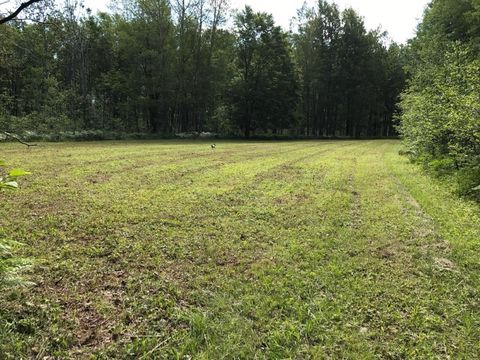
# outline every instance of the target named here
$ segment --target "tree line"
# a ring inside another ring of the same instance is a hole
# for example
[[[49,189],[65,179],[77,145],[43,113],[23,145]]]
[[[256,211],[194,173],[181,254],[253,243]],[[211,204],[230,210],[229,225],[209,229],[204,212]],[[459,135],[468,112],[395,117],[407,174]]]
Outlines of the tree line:
[[[228,0],[124,0],[116,3],[111,12],[94,14],[78,0],[66,0],[60,6],[51,0],[43,0],[31,6],[23,18],[0,26],[0,128],[15,133],[32,132],[46,134],[92,130],[131,133],[169,134],[208,131],[226,135],[284,134],[310,136],[374,137],[395,135],[394,118],[398,110],[396,106],[405,81],[403,69],[404,50],[400,46],[388,43],[386,34],[376,31],[367,31],[361,17],[352,8],[341,12],[336,5],[320,0],[315,8],[303,7],[295,18],[293,31],[287,31],[276,25],[271,14],[256,12],[248,6],[231,17]]]
[[[426,10],[423,20],[418,29],[417,35],[409,44],[406,54],[406,69],[409,79],[407,88],[402,96],[401,107],[401,124],[400,131],[411,157],[420,162],[435,173],[453,178],[461,192],[480,198],[480,2],[476,0],[434,0]]]

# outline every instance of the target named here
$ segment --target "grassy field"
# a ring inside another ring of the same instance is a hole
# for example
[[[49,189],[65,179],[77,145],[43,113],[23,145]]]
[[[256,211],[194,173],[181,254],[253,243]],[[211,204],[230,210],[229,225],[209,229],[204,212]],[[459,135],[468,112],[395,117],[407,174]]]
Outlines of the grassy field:
[[[159,142],[116,142],[69,144],[46,144],[28,150],[16,144],[0,145],[0,157],[13,166],[29,170],[35,175],[23,180],[19,191],[1,194],[0,219],[6,233],[24,244],[18,253],[34,262],[26,277],[37,285],[0,293],[0,359],[80,359],[172,359],[377,359],[480,359],[480,206],[454,196],[450,190],[399,155],[399,141],[289,142],[224,142],[213,152],[207,142]]]

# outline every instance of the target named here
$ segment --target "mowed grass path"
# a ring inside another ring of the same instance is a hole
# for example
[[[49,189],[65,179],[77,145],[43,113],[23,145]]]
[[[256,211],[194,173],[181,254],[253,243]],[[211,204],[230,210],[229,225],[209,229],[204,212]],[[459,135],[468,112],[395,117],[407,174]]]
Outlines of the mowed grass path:
[[[33,172],[33,176],[23,180],[20,191],[1,194],[0,218],[6,233],[24,244],[19,253],[35,262],[27,276],[36,286],[0,293],[0,358],[143,359],[375,359],[437,358],[480,359],[480,206],[454,196],[442,184],[428,177],[398,154],[401,145],[399,141],[246,142],[223,142],[213,152],[207,142],[118,142],[67,144],[46,144],[28,150],[14,144],[0,145],[0,157],[13,165]]]

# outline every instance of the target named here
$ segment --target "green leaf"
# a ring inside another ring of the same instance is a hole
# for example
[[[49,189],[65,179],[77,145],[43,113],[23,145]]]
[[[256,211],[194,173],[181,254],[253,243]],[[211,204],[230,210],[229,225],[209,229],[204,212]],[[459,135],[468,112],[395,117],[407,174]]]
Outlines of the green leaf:
[[[5,167],[7,165],[5,161],[4,160],[0,160],[0,167]]]
[[[30,175],[31,173],[25,171],[20,169],[14,169],[9,172],[8,176],[12,178],[15,178],[27,175]]]
[[[472,189],[474,191],[480,191],[480,185]]]
[[[18,188],[18,183],[15,181],[12,181],[5,183],[6,188],[7,187],[14,188]]]

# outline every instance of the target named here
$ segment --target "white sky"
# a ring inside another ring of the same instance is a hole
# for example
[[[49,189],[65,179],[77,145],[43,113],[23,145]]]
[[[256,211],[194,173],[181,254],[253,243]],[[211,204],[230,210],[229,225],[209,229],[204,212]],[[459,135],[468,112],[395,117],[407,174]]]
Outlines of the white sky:
[[[379,26],[384,30],[388,31],[391,38],[397,42],[403,43],[410,38],[414,36],[416,26],[421,18],[424,10],[430,0],[335,0],[342,10],[346,7],[353,7],[365,20],[367,29],[375,29]],[[298,10],[303,4],[305,0],[230,0],[233,9],[241,9],[247,4],[258,11],[268,12],[273,14],[277,23],[288,29],[290,24],[290,19],[296,15]],[[85,4],[94,10],[107,10],[107,5],[111,0],[85,0]],[[313,6],[317,0],[306,0],[307,4]],[[5,0],[0,0],[1,4]]]
[[[431,0],[334,0],[342,10],[347,7],[352,7],[364,18],[367,29],[375,29],[380,26],[389,33],[391,38],[397,42],[404,43],[414,36],[416,27],[422,17],[425,8]],[[297,10],[303,5],[304,0],[231,0],[232,8],[241,8],[246,4],[251,5],[254,9],[272,13],[279,24],[288,29],[290,23],[290,19],[297,14]],[[314,6],[317,0],[306,0],[308,6]]]

